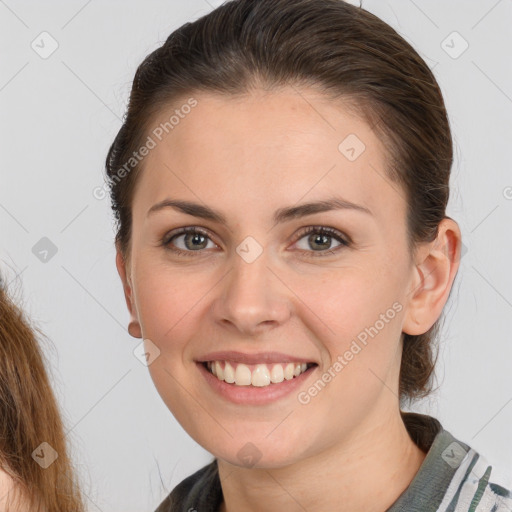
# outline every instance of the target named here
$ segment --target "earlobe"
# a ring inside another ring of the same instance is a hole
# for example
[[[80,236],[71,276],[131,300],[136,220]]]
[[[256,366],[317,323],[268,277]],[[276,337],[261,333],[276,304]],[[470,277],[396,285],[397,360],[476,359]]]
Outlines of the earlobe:
[[[131,336],[135,338],[142,338],[142,334],[140,325],[138,321],[139,320],[131,320],[129,323],[128,327],[128,331]]]
[[[419,260],[414,269],[414,278],[406,301],[408,305],[402,328],[403,332],[412,335],[419,335],[428,331],[440,316],[447,300],[460,263],[461,234],[457,223],[447,217],[440,222],[437,239],[425,246],[418,252]]]
[[[127,307],[130,314],[130,321],[128,327],[128,331],[130,335],[136,338],[142,338],[142,330],[138,319],[138,315],[133,295],[133,290],[129,275],[129,268],[120,250],[117,248],[116,255],[116,265],[118,273],[121,279]]]

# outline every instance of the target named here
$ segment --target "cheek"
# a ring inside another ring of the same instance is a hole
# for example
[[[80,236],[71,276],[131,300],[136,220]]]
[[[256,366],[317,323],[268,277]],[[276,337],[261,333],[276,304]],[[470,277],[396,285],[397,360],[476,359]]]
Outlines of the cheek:
[[[162,351],[176,351],[184,341],[190,337],[191,330],[198,321],[195,315],[208,289],[203,279],[189,275],[178,270],[172,272],[168,269],[159,269],[155,266],[139,273],[137,291],[137,303],[139,316],[143,329],[144,336],[155,342]]]
[[[183,384],[190,379],[190,364],[189,343],[198,330],[200,309],[202,305],[201,299],[207,292],[208,288],[202,279],[182,273],[178,270],[159,269],[154,265],[143,272],[141,270],[138,276],[137,297],[138,310],[144,339],[148,339],[158,347],[159,354],[148,367],[149,372],[159,394],[170,410],[179,415],[180,411],[187,410],[192,406],[187,402],[188,393],[183,393]],[[180,423],[188,420],[179,416]]]
[[[331,365],[342,356],[354,372],[354,376],[363,369],[366,376],[369,366],[383,369],[388,368],[395,359],[397,346],[400,338],[403,306],[400,301],[400,282],[388,274],[378,274],[362,268],[356,269],[352,268],[337,275],[332,274],[330,279],[308,280],[297,281],[294,291],[301,300],[297,302],[299,319],[320,343],[322,348],[328,352],[327,356]]]
[[[388,272],[383,273],[367,268],[354,268],[341,269],[338,273],[332,273],[327,277],[310,276],[295,277],[293,281],[293,290],[299,300],[296,302],[304,305],[304,311],[310,310],[308,317],[315,318],[318,324],[323,324],[326,332],[339,334],[354,333],[354,329],[363,328],[379,319],[379,315],[386,312],[400,297],[400,282]]]

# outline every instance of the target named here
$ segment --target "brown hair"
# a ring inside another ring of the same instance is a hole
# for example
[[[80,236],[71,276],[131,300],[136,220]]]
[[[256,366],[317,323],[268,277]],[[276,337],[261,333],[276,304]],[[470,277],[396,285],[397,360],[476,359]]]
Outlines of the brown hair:
[[[441,91],[429,67],[412,47],[391,27],[370,12],[340,0],[234,0],[225,3],[208,14],[175,30],[161,46],[147,56],[136,71],[124,122],[109,150],[106,161],[107,179],[117,226],[116,244],[125,258],[129,259],[131,231],[131,206],[135,187],[144,162],[137,164],[126,174],[126,163],[147,137],[156,112],[188,94],[211,91],[228,97],[247,93],[256,88],[276,89],[286,85],[315,87],[333,100],[340,99],[356,109],[379,135],[388,151],[386,175],[391,184],[395,184],[407,203],[407,231],[409,252],[411,256],[417,244],[435,240],[449,200],[449,180],[453,154],[449,123]],[[403,348],[399,388],[401,402],[422,398],[433,392],[431,380],[435,365],[433,347],[440,327],[439,320],[422,335],[403,334]],[[119,173],[124,164],[125,173]]]
[[[45,368],[48,364],[35,336],[35,331],[44,336],[37,327],[32,327],[22,310],[9,295],[0,278],[0,466],[14,484],[8,495],[4,496],[6,489],[1,489],[2,510],[11,510],[83,512],[85,509],[69,457],[60,411]],[[52,449],[58,457],[52,461]],[[4,498],[9,504],[4,508]],[[40,446],[45,441],[51,448],[46,445]]]

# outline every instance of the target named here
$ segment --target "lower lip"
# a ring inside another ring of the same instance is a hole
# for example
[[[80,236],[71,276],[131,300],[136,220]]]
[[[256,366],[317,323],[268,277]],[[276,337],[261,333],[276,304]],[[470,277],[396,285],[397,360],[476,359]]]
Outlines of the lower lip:
[[[237,404],[260,405],[271,403],[276,401],[294,392],[305,382],[318,366],[313,366],[297,377],[294,377],[290,380],[286,380],[276,384],[272,383],[268,386],[260,387],[250,385],[246,386],[238,386],[234,384],[230,384],[220,380],[215,376],[201,363],[197,362],[196,364],[209,385],[219,394],[225,398]]]

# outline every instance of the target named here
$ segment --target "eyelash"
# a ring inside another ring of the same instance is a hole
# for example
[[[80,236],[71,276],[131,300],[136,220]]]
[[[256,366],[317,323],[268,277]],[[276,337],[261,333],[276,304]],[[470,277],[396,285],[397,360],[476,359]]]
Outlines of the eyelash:
[[[300,250],[298,252],[307,253],[307,257],[324,257],[332,254],[345,247],[351,247],[351,240],[343,236],[338,230],[322,226],[311,226],[305,228],[300,231],[294,241],[295,243],[307,235],[313,233],[322,235],[326,235],[339,241],[341,245],[333,249],[328,249],[324,251],[310,251]],[[171,246],[171,241],[184,234],[193,233],[200,234],[211,240],[211,239],[208,233],[197,227],[188,227],[180,229],[177,233],[173,233],[171,237],[167,236],[163,239],[161,245],[168,250],[181,257],[191,257],[191,253],[204,251],[184,251]]]

